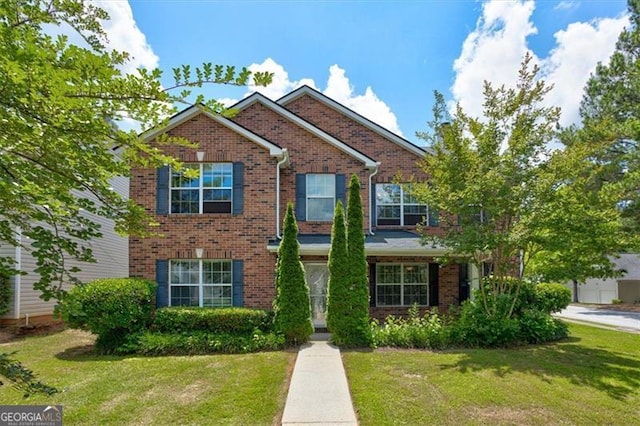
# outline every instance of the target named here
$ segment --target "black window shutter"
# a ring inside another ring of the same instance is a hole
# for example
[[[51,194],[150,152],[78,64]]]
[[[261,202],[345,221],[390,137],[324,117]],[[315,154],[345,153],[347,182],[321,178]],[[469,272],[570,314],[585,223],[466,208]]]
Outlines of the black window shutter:
[[[233,196],[232,194],[233,203],[232,214],[239,215],[243,213],[243,208],[244,202],[243,198],[244,186],[244,164],[241,162],[233,162]]]
[[[376,288],[376,263],[369,263],[369,279],[370,289],[369,294],[370,292],[370,307],[376,307],[376,299],[377,295]]]
[[[234,307],[242,307],[244,304],[243,294],[244,296],[243,285],[244,278],[243,273],[243,260],[232,260],[232,303]]]
[[[156,281],[157,285],[156,294],[156,308],[164,307],[169,305],[169,297],[168,268],[168,260],[164,260],[156,259]]]
[[[435,227],[439,226],[439,214],[438,210],[429,208],[428,222],[428,226]]]
[[[336,201],[341,200],[346,212],[346,176],[343,174],[337,174],[335,177],[335,183],[336,187],[335,191],[336,195]]]
[[[469,298],[470,294],[470,287],[469,272],[468,274],[469,268],[469,263],[463,263],[459,265],[459,302],[461,303]]]
[[[370,214],[371,218],[371,222],[373,226],[377,227],[377,216],[376,195],[376,184],[372,183],[371,185],[371,189],[370,193],[371,201],[370,206],[371,210]]]
[[[439,263],[429,263],[429,305],[435,307],[439,306]]]
[[[296,174],[296,217],[298,221],[306,221],[306,174]]]
[[[156,199],[157,215],[167,215],[169,212],[169,187],[170,171],[169,166],[164,166],[157,169],[157,186]]]

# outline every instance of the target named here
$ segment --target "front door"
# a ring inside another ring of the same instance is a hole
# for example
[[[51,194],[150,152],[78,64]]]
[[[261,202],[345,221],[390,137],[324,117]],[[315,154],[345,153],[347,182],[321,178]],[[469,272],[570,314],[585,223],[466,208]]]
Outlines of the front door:
[[[313,323],[315,328],[326,328],[327,287],[329,274],[327,265],[320,263],[306,263],[304,264],[307,282],[310,290],[310,297]]]

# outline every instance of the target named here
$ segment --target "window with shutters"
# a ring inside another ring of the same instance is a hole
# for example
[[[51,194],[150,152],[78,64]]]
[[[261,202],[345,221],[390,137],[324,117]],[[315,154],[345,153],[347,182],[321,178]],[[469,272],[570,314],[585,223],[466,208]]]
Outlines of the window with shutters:
[[[170,306],[229,307],[233,305],[232,286],[232,261],[228,260],[170,260],[169,265]]]
[[[427,306],[429,301],[429,283],[428,264],[376,264],[376,306],[410,306],[414,304],[423,306]]]
[[[233,163],[203,163],[201,164],[185,164],[181,171],[172,171],[170,182],[171,213],[232,213],[233,183]]]
[[[332,221],[336,199],[336,176],[332,174],[306,174],[306,203],[307,209],[306,216],[306,220],[311,221]]]
[[[437,211],[434,210],[430,212],[428,206],[419,202],[411,192],[409,184],[376,184],[376,220],[378,226],[388,225],[409,226],[414,226],[426,220],[427,226],[437,226],[438,222]]]

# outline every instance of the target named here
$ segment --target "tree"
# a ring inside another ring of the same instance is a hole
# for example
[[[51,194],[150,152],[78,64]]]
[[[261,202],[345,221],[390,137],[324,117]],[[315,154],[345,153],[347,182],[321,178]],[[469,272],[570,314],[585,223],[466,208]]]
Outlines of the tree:
[[[278,250],[278,258],[276,276],[276,287],[277,295],[274,308],[275,315],[274,322],[276,330],[284,334],[288,343],[305,343],[314,330],[311,318],[311,309],[309,289],[306,281],[304,269],[299,256],[298,230],[292,203],[288,203],[287,210],[284,220],[282,240]]]
[[[608,199],[602,193],[587,191],[590,181],[579,178],[587,163],[584,151],[577,149],[550,151],[549,144],[555,136],[560,109],[541,105],[550,88],[537,78],[538,67],[531,65],[531,55],[523,59],[516,88],[494,87],[485,81],[484,94],[484,117],[471,118],[458,106],[452,117],[447,117],[444,98],[437,93],[433,120],[430,124],[436,132],[419,134],[431,142],[436,154],[424,158],[423,168],[431,177],[430,183],[416,186],[416,196],[450,214],[439,216],[446,233],[441,236],[424,237],[447,246],[453,255],[471,263],[481,270],[484,263],[492,265],[492,279],[484,280],[480,287],[482,304],[489,315],[511,317],[520,287],[520,280],[513,285],[508,277],[523,277],[532,258],[549,253],[560,253],[564,258],[564,267],[587,246],[588,251],[579,261],[583,267],[592,261],[597,263],[588,266],[609,271],[611,262],[602,253],[611,239],[600,237],[608,231],[617,229],[618,218],[612,210],[599,211]],[[506,308],[498,306],[497,299],[507,293],[512,301]]]
[[[3,376],[10,381],[17,390],[22,391],[25,398],[35,394],[45,394],[51,396],[60,391],[55,388],[45,384],[38,380],[33,372],[21,364],[21,362],[11,358],[9,353],[0,353],[0,376]],[[4,384],[1,380],[0,387]]]
[[[350,277],[348,252],[347,247],[347,238],[344,212],[342,201],[338,200],[335,207],[332,227],[331,242],[328,258],[328,268],[329,274],[327,294],[327,324],[328,330],[332,333],[332,337],[336,342],[341,340],[343,331],[346,327],[344,321],[349,309],[348,298],[349,300],[349,281]]]
[[[594,73],[587,83],[581,106],[582,128],[570,130],[563,141],[569,145],[577,143],[588,144],[593,150],[590,156],[595,167],[591,171],[597,176],[599,185],[613,184],[612,188],[621,190],[620,201],[623,223],[627,231],[636,235],[640,234],[640,73],[640,0],[628,0],[630,26],[624,29],[620,35],[614,52],[610,58],[608,64],[598,64]]]
[[[109,18],[106,12],[90,3],[77,0],[4,0],[0,5],[0,153],[0,242],[15,246],[21,244],[16,235],[18,229],[30,246],[23,247],[35,257],[40,280],[36,285],[45,300],[63,297],[62,282],[75,282],[74,273],[78,271],[65,263],[65,259],[92,260],[93,256],[86,242],[101,235],[100,227],[89,215],[97,215],[113,220],[117,231],[124,233],[145,233],[150,222],[143,209],[112,191],[110,181],[114,176],[128,176],[132,166],[152,167],[167,164],[180,168],[177,161],[163,154],[159,148],[148,144],[134,131],[121,130],[117,124],[124,120],[133,120],[147,130],[162,125],[174,111],[176,103],[204,102],[206,107],[216,112],[223,112],[223,106],[211,100],[205,102],[202,96],[192,97],[191,90],[208,83],[243,85],[251,81],[263,85],[270,81],[271,74],[252,74],[248,71],[208,63],[193,70],[187,65],[174,69],[175,85],[165,88],[160,84],[161,70],[140,69],[134,74],[124,74],[120,69],[129,59],[128,53],[111,51],[104,45],[105,35],[100,22]],[[86,46],[71,45],[65,36],[49,36],[45,30],[46,26],[58,26],[66,24],[85,39]],[[3,257],[0,261],[0,273],[16,274],[12,260]],[[166,135],[159,142],[189,143]],[[119,156],[114,156],[114,147],[118,148]]]
[[[349,329],[350,333],[350,343],[359,346],[369,346],[372,340],[369,322],[369,308],[368,271],[365,250],[365,238],[363,226],[363,210],[361,194],[361,186],[358,177],[354,174],[350,178],[347,217],[347,242],[349,269],[350,274],[349,281],[349,290],[351,306],[348,314],[350,321]]]

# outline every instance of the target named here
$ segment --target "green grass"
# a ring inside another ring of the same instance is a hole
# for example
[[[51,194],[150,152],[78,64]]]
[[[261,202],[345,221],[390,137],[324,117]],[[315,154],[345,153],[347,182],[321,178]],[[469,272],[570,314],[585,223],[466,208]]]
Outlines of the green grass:
[[[409,424],[512,424],[523,425],[594,424],[623,425],[640,424],[640,335],[571,324],[571,337],[567,340],[553,344],[504,350],[455,350],[439,352],[382,349],[373,351],[343,351],[343,358],[355,406],[361,425]]]
[[[42,381],[64,391],[53,396],[36,395],[24,400],[21,394],[7,385],[0,387],[0,401],[4,404],[63,404],[64,423],[69,425],[144,424],[162,425],[189,424],[273,424],[278,421],[283,409],[286,396],[288,375],[295,359],[295,353],[282,351],[240,355],[224,355],[149,358],[137,357],[96,356],[91,351],[94,340],[89,334],[73,330],[68,330],[48,336],[36,337],[0,345],[1,352],[18,352],[13,356],[35,372]]]

